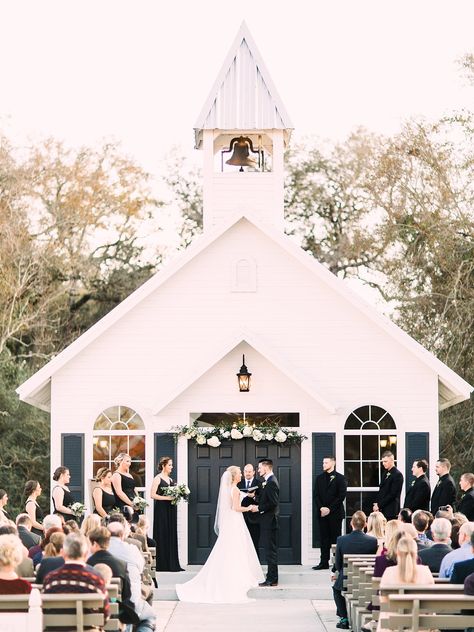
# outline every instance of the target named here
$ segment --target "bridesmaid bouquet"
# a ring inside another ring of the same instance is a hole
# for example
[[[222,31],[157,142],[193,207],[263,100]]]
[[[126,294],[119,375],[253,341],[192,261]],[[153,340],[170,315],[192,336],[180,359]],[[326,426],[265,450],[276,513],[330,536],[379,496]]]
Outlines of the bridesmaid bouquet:
[[[76,518],[81,518],[84,514],[86,510],[86,509],[85,505],[79,502],[76,502],[69,506],[73,513]]]
[[[163,489],[163,495],[172,497],[171,504],[176,505],[182,500],[188,503],[188,498],[190,494],[190,491],[187,485],[183,484],[179,484],[167,487]]]
[[[134,509],[138,512],[142,512],[148,505],[148,504],[144,498],[138,495],[133,498],[133,505]]]

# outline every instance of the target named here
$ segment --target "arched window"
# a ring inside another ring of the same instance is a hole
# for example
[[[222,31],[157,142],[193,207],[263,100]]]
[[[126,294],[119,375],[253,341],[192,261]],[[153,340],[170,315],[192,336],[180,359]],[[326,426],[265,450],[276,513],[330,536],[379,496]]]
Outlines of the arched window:
[[[130,454],[132,461],[130,471],[136,482],[137,488],[145,488],[145,436],[144,431],[145,427],[142,419],[134,410],[127,406],[117,405],[106,409],[96,418],[93,429],[93,477],[100,467],[110,467],[114,472],[115,468],[113,462],[116,456],[123,452]]]
[[[354,512],[361,509],[368,515],[371,511],[379,487],[381,472],[381,457],[384,451],[391,450],[397,459],[397,440],[396,425],[391,415],[381,407],[374,405],[365,405],[354,410],[346,420],[344,428],[344,473],[348,481],[348,490],[346,504],[347,521],[349,525],[350,518]]]

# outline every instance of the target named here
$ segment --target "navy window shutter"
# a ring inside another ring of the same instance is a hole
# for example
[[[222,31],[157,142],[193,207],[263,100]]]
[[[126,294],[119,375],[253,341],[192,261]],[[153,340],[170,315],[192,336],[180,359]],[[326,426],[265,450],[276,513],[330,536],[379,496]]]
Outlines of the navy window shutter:
[[[171,476],[176,483],[177,481],[178,470],[177,457],[177,444],[174,433],[154,433],[154,451],[155,463],[154,474],[157,474],[157,467],[161,458],[165,456],[171,457],[173,461],[173,470]]]
[[[71,477],[70,482],[68,486],[76,501],[84,503],[84,433],[69,433],[65,434],[61,434],[61,464],[69,469]]]
[[[322,473],[322,462],[324,457],[329,456],[335,456],[335,433],[312,433],[312,492],[314,491],[314,487],[316,476]],[[312,544],[313,548],[320,547],[319,524],[317,517],[317,512],[314,503],[312,505],[312,524],[313,522]]]
[[[405,488],[407,489],[414,478],[411,471],[414,460],[424,459],[429,463],[429,432],[407,432],[405,435],[406,456],[405,463]]]

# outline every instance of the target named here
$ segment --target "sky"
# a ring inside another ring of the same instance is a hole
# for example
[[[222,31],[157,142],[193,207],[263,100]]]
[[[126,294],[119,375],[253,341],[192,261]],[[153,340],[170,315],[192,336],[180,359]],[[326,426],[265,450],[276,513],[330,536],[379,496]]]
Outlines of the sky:
[[[173,145],[188,156],[197,156],[193,148],[193,127],[241,23],[245,19],[294,125],[296,140],[314,135],[331,140],[342,140],[350,131],[361,125],[375,132],[394,133],[408,117],[434,118],[452,110],[472,106],[474,90],[462,76],[456,61],[464,54],[474,51],[474,5],[473,1],[369,0],[241,0],[234,2],[219,0],[1,0],[0,5],[0,128],[19,144],[51,135],[72,145],[98,145],[113,138],[121,143],[124,150],[149,171],[157,174]]]

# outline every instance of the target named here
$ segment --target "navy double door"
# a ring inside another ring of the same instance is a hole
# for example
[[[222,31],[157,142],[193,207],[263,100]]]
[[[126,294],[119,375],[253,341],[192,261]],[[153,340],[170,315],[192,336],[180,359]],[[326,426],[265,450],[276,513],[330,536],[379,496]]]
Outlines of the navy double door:
[[[214,519],[221,475],[231,465],[239,465],[242,470],[245,464],[252,463],[256,467],[259,460],[263,458],[273,459],[275,473],[280,485],[279,564],[301,564],[301,558],[301,482],[300,445],[279,445],[264,441],[256,442],[252,439],[246,438],[241,440],[223,441],[217,449],[206,445],[199,446],[193,441],[188,442],[188,483],[191,490],[188,512],[188,556],[189,564],[204,564],[217,538],[214,532]],[[264,563],[263,551],[260,551],[260,559]]]

